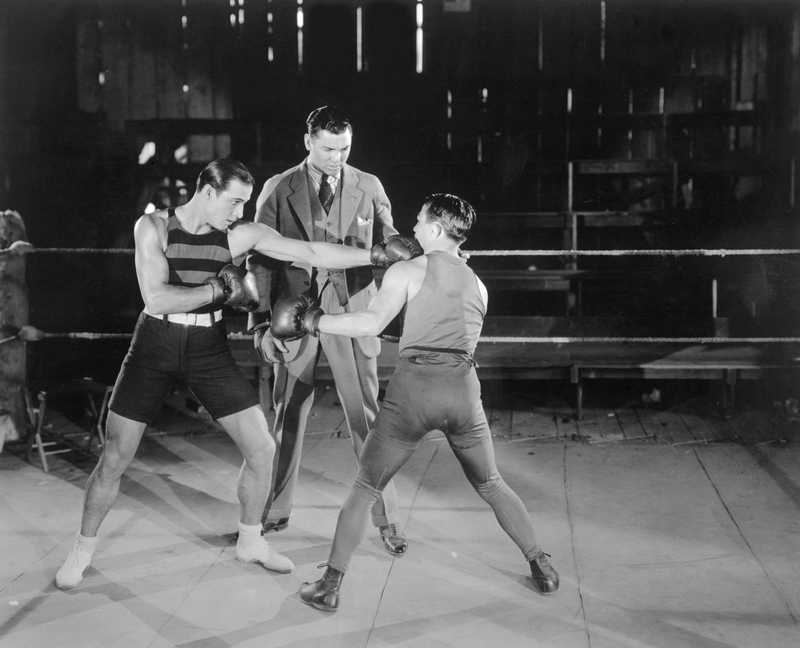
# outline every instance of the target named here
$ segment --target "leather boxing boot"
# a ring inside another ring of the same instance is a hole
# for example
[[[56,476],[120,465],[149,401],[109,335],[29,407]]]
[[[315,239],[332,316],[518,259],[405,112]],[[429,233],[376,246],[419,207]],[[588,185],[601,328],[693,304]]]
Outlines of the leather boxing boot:
[[[550,564],[547,559],[548,555],[542,552],[535,558],[529,562],[531,573],[531,577],[535,587],[541,594],[546,595],[554,593],[559,589],[559,577],[556,571]]]
[[[337,570],[328,566],[322,578],[314,583],[304,582],[299,591],[300,599],[305,603],[323,611],[333,612],[339,607],[339,590],[344,573]]]
[[[404,553],[408,547],[408,543],[406,539],[398,534],[397,528],[395,524],[390,524],[386,526],[381,526],[379,530],[380,532],[385,549],[392,555],[399,555]]]

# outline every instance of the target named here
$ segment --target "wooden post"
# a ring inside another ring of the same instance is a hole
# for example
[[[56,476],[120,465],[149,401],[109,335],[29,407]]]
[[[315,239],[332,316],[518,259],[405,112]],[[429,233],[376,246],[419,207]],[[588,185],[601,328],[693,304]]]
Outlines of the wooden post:
[[[25,384],[26,372],[26,353],[24,341],[16,336],[22,327],[28,325],[28,301],[25,283],[25,255],[22,249],[28,240],[23,220],[17,212],[6,210],[0,214],[0,339],[7,340],[0,345],[0,414],[6,422],[0,435],[0,451],[5,441],[17,440],[25,434],[25,408],[22,390]]]

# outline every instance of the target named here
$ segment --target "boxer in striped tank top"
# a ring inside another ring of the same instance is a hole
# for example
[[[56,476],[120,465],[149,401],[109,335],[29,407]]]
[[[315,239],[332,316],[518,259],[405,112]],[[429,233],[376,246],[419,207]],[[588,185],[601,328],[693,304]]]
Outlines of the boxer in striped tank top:
[[[292,306],[296,332],[312,334],[323,333],[354,337],[379,333],[400,311],[405,310],[399,361],[380,410],[360,455],[358,475],[340,513],[326,572],[320,580],[300,587],[300,600],[321,610],[332,611],[338,607],[340,583],[354,553],[363,538],[370,508],[380,492],[412,454],[429,431],[442,430],[475,491],[491,506],[503,530],[513,539],[529,564],[533,585],[542,595],[556,592],[560,579],[536,540],[533,525],[523,503],[504,481],[496,468],[490,429],[483,410],[473,356],[489,301],[485,287],[458,252],[475,220],[475,212],[467,202],[449,194],[435,194],[426,200],[413,231],[426,254],[393,266],[385,274],[381,288],[367,309],[359,312],[331,315],[303,301]]]
[[[290,560],[274,550],[261,536],[261,515],[268,498],[275,447],[256,394],[236,364],[228,346],[224,323],[220,317],[223,305],[247,311],[257,306],[258,298],[246,273],[237,266],[249,252],[258,252],[278,260],[309,263],[315,266],[343,269],[370,265],[375,256],[373,251],[320,242],[316,243],[286,238],[264,224],[241,221],[244,205],[250,198],[254,182],[248,170],[238,161],[224,158],[210,163],[199,175],[194,195],[187,203],[176,208],[143,215],[135,224],[135,265],[144,307],[136,325],[131,345],[118,376],[110,402],[103,453],[86,486],[81,525],[74,546],[56,576],[56,586],[68,590],[80,584],[97,542],[97,530],[118,496],[121,476],[132,460],[146,427],[155,417],[176,382],[184,383],[231,437],[244,457],[236,488],[240,503],[239,532],[235,556],[242,562],[256,562],[273,571],[288,572],[294,568]],[[377,264],[392,263],[381,254]]]

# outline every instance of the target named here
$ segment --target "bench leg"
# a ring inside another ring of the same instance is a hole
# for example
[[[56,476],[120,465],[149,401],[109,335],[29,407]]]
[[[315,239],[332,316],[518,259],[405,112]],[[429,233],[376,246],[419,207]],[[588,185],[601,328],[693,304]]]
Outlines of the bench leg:
[[[737,369],[725,369],[724,372],[722,390],[722,410],[721,414],[723,418],[731,418],[733,409],[735,405],[735,388],[737,377]]]
[[[576,407],[576,420],[582,420],[583,400],[583,388],[580,373],[580,369],[576,366],[572,366],[570,369],[570,381],[575,385]]]

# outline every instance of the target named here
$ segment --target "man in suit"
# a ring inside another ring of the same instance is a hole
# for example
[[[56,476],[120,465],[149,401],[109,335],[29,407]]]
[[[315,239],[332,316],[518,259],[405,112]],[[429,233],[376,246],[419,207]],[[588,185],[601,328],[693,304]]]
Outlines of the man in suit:
[[[317,301],[329,313],[353,312],[366,308],[377,291],[371,269],[359,268],[345,271],[314,267],[311,263],[277,262],[256,253],[248,258],[248,270],[256,276],[261,301],[259,309],[250,315],[249,328],[255,332],[255,345],[264,360],[273,363],[274,375],[273,400],[277,419],[272,429],[277,448],[273,487],[263,515],[264,532],[281,530],[288,525],[301,455],[307,418],[313,404],[316,369],[321,349],[329,361],[357,458],[378,411],[377,357],[381,348],[378,336],[355,339],[333,336],[306,337],[277,347],[268,329],[271,307],[278,299],[303,294]],[[397,234],[393,226],[390,202],[379,179],[347,164],[353,133],[349,121],[333,106],[323,106],[313,111],[307,119],[304,143],[309,155],[301,164],[267,180],[256,202],[256,221],[273,227],[284,237],[370,249],[374,244]],[[394,485],[390,482],[372,509],[372,523],[379,528],[386,550],[393,554],[405,553],[407,543],[398,530],[399,516]]]

